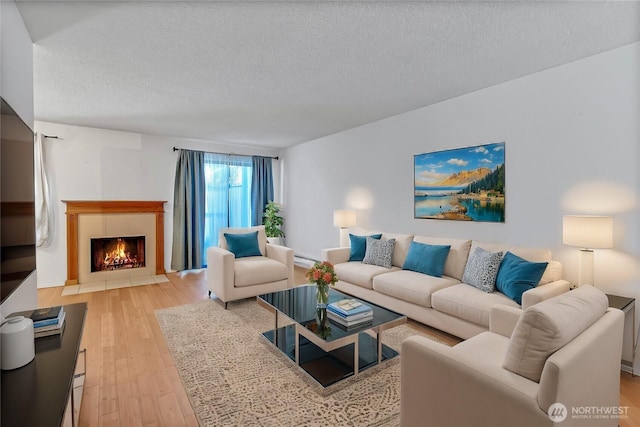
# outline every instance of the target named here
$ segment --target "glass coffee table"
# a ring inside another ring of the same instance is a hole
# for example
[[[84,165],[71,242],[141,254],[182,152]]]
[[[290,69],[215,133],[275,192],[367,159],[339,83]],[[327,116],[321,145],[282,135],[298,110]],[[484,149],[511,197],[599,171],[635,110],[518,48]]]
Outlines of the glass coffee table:
[[[398,352],[382,343],[382,332],[407,322],[407,317],[366,301],[358,299],[333,289],[330,290],[329,303],[335,302],[345,299],[355,299],[373,308],[373,320],[359,326],[347,328],[326,317],[326,309],[317,308],[316,285],[302,286],[258,296],[257,303],[275,314],[275,328],[261,334],[325,388],[353,376],[357,375],[365,370],[397,356]],[[283,315],[291,321],[280,319]]]

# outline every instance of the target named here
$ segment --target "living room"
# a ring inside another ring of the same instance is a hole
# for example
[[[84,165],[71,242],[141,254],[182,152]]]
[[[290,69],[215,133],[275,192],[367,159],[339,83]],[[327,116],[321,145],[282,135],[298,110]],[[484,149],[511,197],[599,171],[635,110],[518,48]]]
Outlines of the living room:
[[[322,249],[338,246],[339,231],[333,224],[333,210],[348,209],[357,211],[357,226],[367,229],[502,242],[514,245],[551,248],[554,258],[563,264],[563,278],[575,284],[578,280],[578,249],[563,244],[562,220],[564,215],[588,214],[613,216],[613,248],[594,251],[594,284],[607,293],[640,299],[640,156],[639,150],[640,132],[640,43],[637,38],[611,49],[576,57],[570,61],[405,112],[287,147],[240,145],[148,133],[125,131],[34,119],[33,43],[16,7],[2,3],[2,95],[27,123],[33,123],[35,131],[61,138],[47,140],[47,158],[54,202],[54,226],[51,245],[37,250],[37,282],[31,290],[63,286],[67,276],[65,205],[61,200],[165,200],[165,268],[170,271],[174,179],[176,156],[173,147],[280,157],[274,162],[275,198],[284,205],[286,242],[298,256],[318,260]],[[414,156],[422,153],[460,148],[496,142],[505,142],[506,194],[505,223],[492,223],[415,219],[413,192]],[[636,306],[636,319],[640,318],[640,310]],[[636,356],[636,375],[640,358]]]

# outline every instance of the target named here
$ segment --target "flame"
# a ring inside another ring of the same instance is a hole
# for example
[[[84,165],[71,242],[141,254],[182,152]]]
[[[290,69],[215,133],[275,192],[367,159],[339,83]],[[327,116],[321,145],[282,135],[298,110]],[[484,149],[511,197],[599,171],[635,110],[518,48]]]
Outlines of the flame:
[[[105,254],[104,262],[107,263],[111,260],[116,260],[128,258],[125,252],[125,243],[122,239],[118,239],[116,246],[114,250]]]

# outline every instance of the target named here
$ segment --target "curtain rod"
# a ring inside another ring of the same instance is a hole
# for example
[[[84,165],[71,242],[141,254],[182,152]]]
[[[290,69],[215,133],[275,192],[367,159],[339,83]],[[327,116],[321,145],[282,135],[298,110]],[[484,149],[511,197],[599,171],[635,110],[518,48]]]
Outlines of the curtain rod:
[[[232,155],[241,155],[239,154],[232,153],[214,152],[199,150],[193,150],[196,151],[202,151],[206,153],[213,154]],[[261,156],[263,157],[270,158],[275,160],[279,160],[279,156]],[[182,150],[186,150],[188,149],[178,148],[174,146],[173,149],[174,153],[176,151]]]

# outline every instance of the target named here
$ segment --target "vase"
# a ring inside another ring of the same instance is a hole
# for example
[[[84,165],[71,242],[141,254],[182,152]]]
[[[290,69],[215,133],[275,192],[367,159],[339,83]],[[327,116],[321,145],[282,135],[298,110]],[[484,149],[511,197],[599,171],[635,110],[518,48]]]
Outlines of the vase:
[[[328,321],[327,314],[327,308],[317,308],[316,313],[316,323],[317,327],[316,330],[316,334],[323,339],[327,339],[331,334],[331,328]]]
[[[327,284],[318,284],[317,287],[317,308],[322,309],[322,308],[326,308],[329,298],[329,285]]]

